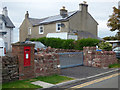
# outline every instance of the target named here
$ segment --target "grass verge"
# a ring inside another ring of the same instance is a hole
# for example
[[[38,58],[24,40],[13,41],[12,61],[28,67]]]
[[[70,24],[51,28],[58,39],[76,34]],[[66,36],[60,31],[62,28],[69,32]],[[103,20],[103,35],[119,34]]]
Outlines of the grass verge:
[[[26,80],[22,80],[16,81],[5,83],[2,84],[2,88],[41,88],[43,87],[31,84],[31,82],[38,81],[43,81],[48,83],[55,84],[67,81],[72,80],[74,79],[72,78],[67,77],[63,76],[57,75],[52,75],[50,76],[40,76],[32,79]]]
[[[5,83],[2,84],[2,88],[43,88],[40,86],[34,85],[29,82],[29,80],[20,80],[16,81]]]
[[[120,63],[116,63],[118,64],[113,64],[109,65],[109,68],[120,68]]]
[[[48,83],[55,84],[67,81],[72,80],[74,79],[72,78],[71,78],[64,76],[57,75],[53,75],[51,76],[47,76],[34,78],[37,80],[43,81]]]

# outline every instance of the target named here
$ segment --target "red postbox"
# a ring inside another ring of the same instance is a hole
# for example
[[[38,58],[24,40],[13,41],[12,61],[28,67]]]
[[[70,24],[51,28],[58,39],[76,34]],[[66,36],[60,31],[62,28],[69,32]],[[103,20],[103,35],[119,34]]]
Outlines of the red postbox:
[[[27,47],[24,47],[24,66],[30,66],[31,56],[30,58],[30,53],[31,51],[29,46],[25,46]]]

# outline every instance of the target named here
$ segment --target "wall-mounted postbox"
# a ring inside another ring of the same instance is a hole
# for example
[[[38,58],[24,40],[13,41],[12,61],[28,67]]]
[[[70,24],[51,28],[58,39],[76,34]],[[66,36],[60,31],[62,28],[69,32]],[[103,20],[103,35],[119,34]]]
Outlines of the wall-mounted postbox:
[[[29,46],[25,46],[27,47],[24,47],[24,66],[30,66],[30,64],[31,58],[29,57],[31,57],[30,54],[31,51]]]

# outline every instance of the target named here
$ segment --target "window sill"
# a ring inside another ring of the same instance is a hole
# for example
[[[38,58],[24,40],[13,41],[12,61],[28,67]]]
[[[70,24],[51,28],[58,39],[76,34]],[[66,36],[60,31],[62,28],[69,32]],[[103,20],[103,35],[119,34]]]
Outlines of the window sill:
[[[58,32],[62,32],[60,31],[55,31]]]
[[[45,33],[39,33],[40,35]]]

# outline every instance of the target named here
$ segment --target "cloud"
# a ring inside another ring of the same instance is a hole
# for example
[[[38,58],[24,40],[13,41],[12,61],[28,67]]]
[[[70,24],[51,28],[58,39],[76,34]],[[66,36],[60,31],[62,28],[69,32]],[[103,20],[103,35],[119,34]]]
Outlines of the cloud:
[[[4,2],[48,2],[48,0],[1,0]],[[79,1],[81,0],[50,0],[50,2],[83,2],[84,0]],[[118,0],[85,0],[88,2],[118,2]]]
[[[98,30],[98,36],[102,38],[108,36],[112,36],[116,35],[117,31],[113,31],[113,32],[109,30],[111,29],[107,27],[107,22],[104,20],[99,20],[98,23],[99,23]]]

